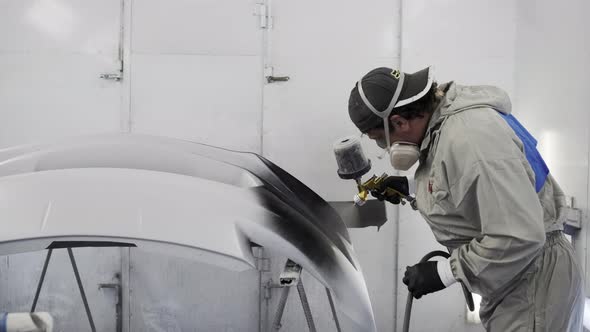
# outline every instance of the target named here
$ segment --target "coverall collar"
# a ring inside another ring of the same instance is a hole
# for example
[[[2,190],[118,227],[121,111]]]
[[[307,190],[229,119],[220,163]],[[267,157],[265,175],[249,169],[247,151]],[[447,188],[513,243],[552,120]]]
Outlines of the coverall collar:
[[[439,104],[433,112],[430,118],[424,137],[420,146],[421,152],[427,150],[430,145],[433,131],[437,128],[439,128],[439,126],[449,114],[449,107],[454,99],[456,95],[456,86],[454,82],[448,82],[450,83],[441,84],[440,87],[444,92],[445,90],[445,95],[439,103]]]

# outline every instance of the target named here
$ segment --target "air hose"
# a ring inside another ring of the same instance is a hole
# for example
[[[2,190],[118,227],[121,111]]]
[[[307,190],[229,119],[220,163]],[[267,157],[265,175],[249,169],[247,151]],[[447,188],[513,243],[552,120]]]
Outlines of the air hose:
[[[411,316],[411,312],[413,301],[413,295],[409,291],[407,299],[405,313],[404,317],[403,332],[409,332],[409,325]],[[423,257],[419,262],[422,263],[427,261],[434,257],[439,256],[448,259],[451,255],[442,251],[432,251]],[[473,299],[471,294],[464,284],[461,284],[463,291],[468,307],[470,311],[474,311],[474,304]]]

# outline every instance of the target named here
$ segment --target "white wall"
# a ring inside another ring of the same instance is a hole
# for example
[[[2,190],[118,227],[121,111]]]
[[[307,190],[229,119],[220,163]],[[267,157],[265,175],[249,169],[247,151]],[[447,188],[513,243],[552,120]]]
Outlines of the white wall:
[[[118,131],[121,108],[121,92],[118,84],[100,79],[100,74],[116,72],[118,68],[118,38],[120,26],[120,0],[107,0],[99,2],[79,1],[1,0],[0,8],[0,147],[47,140],[65,136]]]
[[[402,67],[408,72],[421,69],[430,63],[435,69],[435,79],[442,83],[453,80],[458,84],[471,85],[497,85],[507,91],[513,97],[515,62],[514,58],[516,23],[516,15],[515,8],[517,1],[509,0],[482,0],[478,1],[460,0],[429,1],[424,0],[403,0],[402,55]]]
[[[540,140],[540,147],[554,175],[588,216],[588,117],[584,98],[588,85],[590,49],[585,15],[590,9],[588,0],[570,0],[558,3],[547,0],[443,0],[295,1],[272,0],[274,26],[269,35],[270,51],[265,59],[263,36],[256,14],[256,1],[219,0],[124,0],[125,12],[121,16],[119,0],[83,3],[61,0],[0,0],[0,135],[0,147],[70,135],[122,130],[178,137],[231,148],[260,152],[307,184],[327,200],[350,200],[355,190],[353,183],[338,179],[331,145],[336,138],[356,132],[347,115],[348,95],[356,80],[376,66],[400,67],[409,72],[434,64],[439,82],[453,80],[461,84],[495,84],[507,90],[515,102],[515,113]],[[211,268],[138,252],[130,263],[136,276],[130,280],[137,304],[131,308],[138,327],[184,329],[195,319],[206,316],[208,324],[216,324],[212,311],[191,307],[196,316],[183,312],[197,296],[227,299],[237,295],[241,300],[226,308],[224,327],[236,330],[257,328],[256,272],[239,276],[245,287],[221,287],[235,278]],[[389,206],[390,221],[381,229],[351,230],[355,249],[362,265],[380,332],[401,330],[407,292],[400,279],[406,266],[415,264],[427,251],[440,248],[420,216],[408,209]],[[465,325],[465,306],[458,285],[414,302],[412,329],[418,331],[483,331],[479,325]],[[323,286],[305,274],[304,280],[319,331],[335,330]],[[102,72],[116,72],[120,19],[124,18],[125,80],[121,84],[98,79]],[[302,331],[307,327],[295,292],[291,293],[283,323],[283,331]],[[161,286],[168,289],[207,280],[210,288],[183,292],[182,287],[164,294],[158,287],[156,271],[166,268],[173,271]],[[374,163],[374,173],[392,172],[386,161],[377,159],[378,149],[366,140],[365,149]],[[269,84],[263,83],[263,62],[273,66],[275,76],[290,75],[290,82]],[[39,265],[40,254],[23,264],[9,266],[9,258],[3,258],[2,275]],[[267,308],[261,308],[267,325],[272,321],[280,292],[274,290]],[[285,259],[271,254],[273,270],[262,277],[276,279]],[[26,296],[3,303],[2,310],[11,310],[8,304],[24,308],[29,300]],[[585,262],[586,232],[575,242]],[[3,277],[7,285],[18,285],[18,279]],[[345,332],[351,325],[341,316]],[[145,303],[166,299],[161,305]],[[154,272],[153,278],[139,278]]]
[[[539,148],[551,172],[567,195],[574,197],[576,207],[582,209],[585,226],[588,221],[588,167],[590,111],[588,104],[588,91],[590,87],[590,28],[587,22],[587,15],[590,11],[590,2],[583,0],[570,0],[558,3],[546,0],[536,1],[527,0],[518,2],[518,15],[516,59],[516,113],[539,142]],[[590,283],[588,269],[587,238],[590,234],[586,227],[574,240],[578,256],[586,271],[586,291]]]

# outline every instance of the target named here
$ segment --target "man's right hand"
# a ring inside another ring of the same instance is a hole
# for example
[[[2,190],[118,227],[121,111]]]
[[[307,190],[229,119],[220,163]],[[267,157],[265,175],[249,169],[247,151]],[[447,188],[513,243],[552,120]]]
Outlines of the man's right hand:
[[[393,204],[400,204],[402,196],[395,193],[387,192],[387,189],[392,189],[406,196],[410,195],[409,194],[409,188],[408,181],[407,177],[403,176],[389,176],[382,181],[376,189],[370,191],[371,195],[381,201],[385,200]]]

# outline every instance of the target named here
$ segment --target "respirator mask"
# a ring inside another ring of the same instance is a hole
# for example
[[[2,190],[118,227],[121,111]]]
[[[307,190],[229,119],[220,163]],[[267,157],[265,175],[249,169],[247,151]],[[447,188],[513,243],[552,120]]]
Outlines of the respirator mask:
[[[390,163],[395,169],[405,171],[407,170],[418,161],[420,155],[420,151],[417,145],[413,143],[400,141],[396,142],[392,145],[390,141],[389,118],[402,90],[404,79],[404,73],[400,73],[399,80],[394,94],[386,110],[382,112],[377,111],[374,106],[370,103],[363,90],[362,85],[362,79],[357,82],[359,94],[364,103],[374,114],[383,119],[385,138],[376,140],[377,145],[385,150],[390,156]]]
[[[400,141],[393,143],[389,151],[391,164],[395,169],[399,170],[406,171],[414,165],[418,160],[420,156],[420,151],[417,145],[413,143]]]

